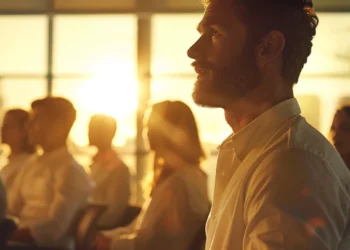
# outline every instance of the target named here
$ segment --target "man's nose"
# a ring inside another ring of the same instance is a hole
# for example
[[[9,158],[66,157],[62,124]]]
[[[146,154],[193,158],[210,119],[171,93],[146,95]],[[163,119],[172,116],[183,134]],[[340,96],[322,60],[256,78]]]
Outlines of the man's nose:
[[[187,53],[188,57],[192,58],[193,59],[198,59],[202,57],[203,57],[204,53],[204,45],[203,36],[202,36],[188,49]]]

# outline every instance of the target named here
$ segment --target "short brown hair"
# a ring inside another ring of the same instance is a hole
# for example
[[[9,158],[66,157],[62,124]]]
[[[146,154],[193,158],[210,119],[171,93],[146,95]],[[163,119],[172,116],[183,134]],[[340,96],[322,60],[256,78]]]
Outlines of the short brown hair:
[[[64,122],[63,123],[66,127],[64,128],[69,131],[73,125],[76,119],[76,109],[75,109],[73,104],[68,100],[64,98],[60,97],[45,97],[47,98],[37,100],[33,102],[32,102],[31,106],[33,110],[38,109],[42,109],[46,114],[54,119],[55,119],[59,120]]]
[[[252,32],[250,32],[255,42],[259,42],[267,33],[273,30],[278,30],[284,34],[286,41],[283,56],[282,75],[286,82],[293,84],[298,82],[301,72],[310,54],[313,45],[312,41],[315,35],[319,20],[313,8],[312,0],[224,0],[201,0],[206,7],[211,3],[223,1],[239,9],[238,17],[245,23],[246,23]]]

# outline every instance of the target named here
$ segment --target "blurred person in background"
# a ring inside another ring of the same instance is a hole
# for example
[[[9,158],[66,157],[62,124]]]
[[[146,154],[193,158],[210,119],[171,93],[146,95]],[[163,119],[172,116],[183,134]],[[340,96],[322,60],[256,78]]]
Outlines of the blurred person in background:
[[[207,177],[200,167],[201,162],[205,157],[199,137],[198,129],[192,112],[186,104],[178,101],[165,101],[154,105],[148,120],[148,136],[150,147],[154,154],[154,175],[152,189],[150,197],[145,203],[139,216],[130,226],[105,233],[97,238],[97,250],[188,250],[198,232],[206,221],[210,206],[207,191]]]
[[[350,105],[345,105],[343,106],[337,110],[333,120],[330,132],[331,139],[333,143],[333,144],[341,156],[348,168],[350,169]]]
[[[1,169],[0,174],[6,188],[8,196],[11,196],[12,188],[14,182],[18,175],[18,173],[22,168],[27,166],[29,159],[35,156],[36,147],[29,142],[29,138],[27,129],[27,125],[29,120],[29,114],[27,111],[20,109],[12,109],[7,111],[4,118],[1,131],[2,141],[3,144],[7,144],[10,148],[10,154],[8,157],[8,163]]]
[[[92,199],[97,202],[106,204],[108,205],[107,209],[100,218],[98,224],[99,229],[111,229],[116,227],[121,220],[128,206],[130,195],[130,176],[128,168],[120,158],[117,152],[113,148],[112,142],[117,130],[117,123],[114,118],[106,115],[99,114],[92,117],[89,124],[88,135],[90,145],[96,147],[98,151],[96,155],[93,158],[93,162],[90,166],[91,176],[96,186],[92,193]]]
[[[206,250],[267,250],[278,249],[319,250],[350,249],[350,173],[338,153],[322,134],[310,125],[301,115],[301,111],[297,100],[294,96],[293,87],[299,80],[300,75],[311,53],[314,38],[319,21],[311,0],[203,0],[205,12],[197,28],[201,36],[188,51],[188,56],[194,60],[193,64],[197,77],[193,93],[193,99],[198,105],[214,108],[223,108],[227,122],[231,127],[233,133],[220,145],[216,171],[213,204],[206,228],[207,235]]]
[[[20,176],[15,180],[13,196],[8,197],[8,213],[19,218],[19,228],[13,237],[13,241],[27,244],[45,247],[58,247],[72,249],[74,248],[74,238],[69,234],[72,223],[80,210],[84,208],[86,204],[92,188],[92,183],[82,167],[76,162],[71,154],[68,150],[66,144],[67,138],[76,118],[76,111],[71,102],[66,99],[58,97],[48,97],[43,99],[34,101],[31,106],[32,108],[30,119],[28,125],[29,137],[32,144],[40,146],[43,150],[43,154],[33,159],[27,167],[21,169]]]

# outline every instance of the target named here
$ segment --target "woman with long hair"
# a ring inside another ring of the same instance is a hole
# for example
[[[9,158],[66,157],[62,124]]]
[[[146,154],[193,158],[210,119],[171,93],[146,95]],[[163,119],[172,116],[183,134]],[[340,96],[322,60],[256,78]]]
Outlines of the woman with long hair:
[[[10,194],[12,186],[17,175],[21,168],[25,166],[30,158],[31,158],[36,151],[34,146],[30,144],[26,127],[27,123],[29,119],[29,114],[27,111],[20,109],[11,109],[5,114],[3,122],[1,131],[2,141],[3,144],[7,144],[10,148],[11,152],[8,158],[8,164],[1,169],[0,175],[6,187],[8,194]]]
[[[205,157],[200,141],[197,125],[192,112],[187,105],[179,101],[166,101],[153,105],[148,121],[147,132],[151,150],[154,154],[154,175],[151,196],[144,206],[139,216],[129,227],[107,232],[97,238],[97,250],[107,249],[120,250],[188,250],[205,222],[209,211],[210,205],[207,192],[206,175],[200,168],[200,163]]]

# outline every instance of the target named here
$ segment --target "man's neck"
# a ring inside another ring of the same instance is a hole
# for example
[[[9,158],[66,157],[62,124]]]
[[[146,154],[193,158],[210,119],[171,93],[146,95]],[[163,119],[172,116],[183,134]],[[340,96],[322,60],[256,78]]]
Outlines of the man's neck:
[[[98,153],[104,153],[109,151],[112,150],[112,145],[106,145],[108,146],[98,147]]]
[[[49,153],[61,148],[66,147],[66,142],[61,142],[57,143],[49,145],[41,145],[42,149],[43,149],[44,153],[45,154]]]
[[[15,146],[11,146],[11,152],[9,156],[9,158],[12,158],[20,155],[24,153],[22,149],[21,148],[16,146],[15,148]]]
[[[238,100],[227,108],[225,108],[225,119],[232,129],[234,133],[237,133],[244,128],[255,119],[274,106],[284,101],[294,97],[293,90],[283,95],[272,97],[274,96],[265,96],[265,97],[257,92],[258,95],[255,97],[249,97],[243,98]]]

